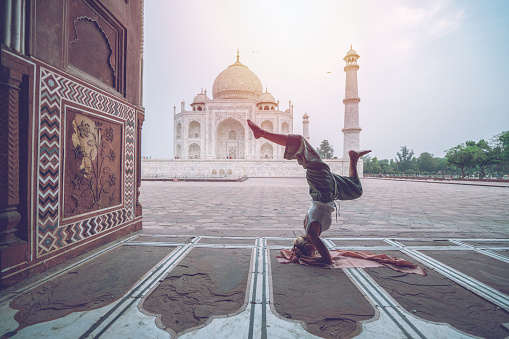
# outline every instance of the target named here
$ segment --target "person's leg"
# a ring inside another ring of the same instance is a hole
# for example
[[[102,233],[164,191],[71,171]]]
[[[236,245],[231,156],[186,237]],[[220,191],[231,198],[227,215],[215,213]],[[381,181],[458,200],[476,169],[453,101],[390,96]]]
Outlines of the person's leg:
[[[287,135],[279,134],[265,131],[248,119],[247,121],[249,126],[253,132],[255,138],[258,139],[262,137],[266,139],[282,146],[286,146],[287,140]]]
[[[371,150],[360,151],[358,152],[352,150],[350,151],[349,152],[350,161],[349,170],[349,177],[354,178],[358,178],[357,164],[360,157],[371,152]]]

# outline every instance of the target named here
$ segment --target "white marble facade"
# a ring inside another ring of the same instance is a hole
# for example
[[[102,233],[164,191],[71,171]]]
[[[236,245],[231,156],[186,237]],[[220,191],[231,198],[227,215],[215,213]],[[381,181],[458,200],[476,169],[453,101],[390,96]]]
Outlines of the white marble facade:
[[[252,120],[264,129],[276,133],[289,134],[293,132],[293,105],[289,101],[289,107],[284,111],[280,109],[279,104],[271,93],[263,90],[262,84],[258,77],[246,66],[239,61],[239,55],[237,52],[237,61],[228,67],[216,77],[213,86],[212,98],[207,97],[207,91],[201,91],[193,100],[190,111],[186,109],[185,102],[181,102],[181,110],[177,113],[174,106],[174,156],[179,159],[283,159],[284,148],[262,138],[255,140],[247,124],[247,119]]]
[[[218,159],[214,160],[192,159],[143,159],[141,169],[142,179],[151,179],[194,178],[199,179],[216,178],[265,177],[276,177],[280,178],[287,177],[305,177],[306,171],[298,164],[296,160],[274,160],[258,159],[248,160],[238,159],[234,160]],[[340,175],[347,176],[349,172],[349,160],[345,159],[328,159],[324,161],[330,166],[332,172]],[[359,174],[363,172],[363,163],[359,160],[358,167]]]

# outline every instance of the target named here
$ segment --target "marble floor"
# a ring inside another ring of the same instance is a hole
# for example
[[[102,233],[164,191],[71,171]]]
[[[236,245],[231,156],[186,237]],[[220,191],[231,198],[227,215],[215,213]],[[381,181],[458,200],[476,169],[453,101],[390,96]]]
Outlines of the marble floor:
[[[338,219],[322,237],[329,250],[350,249],[403,258],[427,270],[428,275],[404,274],[385,267],[334,269],[279,263],[276,258],[282,248],[291,248],[295,234],[302,234],[302,216],[309,203],[305,179],[250,179],[242,183],[162,183],[144,182],[142,186],[142,203],[144,207],[144,230],[103,247],[0,292],[0,337],[7,338],[349,338],[505,338],[509,335],[509,233],[509,188],[363,179],[364,195],[359,200],[342,202]]]

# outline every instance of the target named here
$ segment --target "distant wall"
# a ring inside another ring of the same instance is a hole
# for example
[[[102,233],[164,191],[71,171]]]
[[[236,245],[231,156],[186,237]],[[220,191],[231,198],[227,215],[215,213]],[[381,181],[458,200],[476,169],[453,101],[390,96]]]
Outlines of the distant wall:
[[[229,160],[171,159],[143,159],[141,162],[141,172],[142,178],[205,177],[224,175],[229,175],[237,177],[305,177],[305,171],[296,161],[282,160],[249,160],[233,159]],[[326,160],[332,171],[337,174],[347,176],[349,169],[349,161],[345,159],[339,159],[335,160]],[[360,176],[362,176],[363,164],[361,160],[358,165],[358,169]]]

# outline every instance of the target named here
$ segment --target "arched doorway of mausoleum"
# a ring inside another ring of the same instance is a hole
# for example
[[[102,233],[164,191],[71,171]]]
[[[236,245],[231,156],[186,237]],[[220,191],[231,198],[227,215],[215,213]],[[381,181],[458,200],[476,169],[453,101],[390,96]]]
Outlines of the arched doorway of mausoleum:
[[[198,144],[194,143],[189,146],[189,148],[188,157],[191,159],[199,159],[200,157],[200,147]]]
[[[266,143],[262,145],[260,150],[261,158],[264,159],[273,159],[273,147],[271,144],[267,143]]]
[[[216,158],[221,159],[229,158],[236,159],[241,159],[245,158],[245,131],[243,125],[237,120],[233,118],[228,118],[219,123],[216,132]]]

